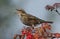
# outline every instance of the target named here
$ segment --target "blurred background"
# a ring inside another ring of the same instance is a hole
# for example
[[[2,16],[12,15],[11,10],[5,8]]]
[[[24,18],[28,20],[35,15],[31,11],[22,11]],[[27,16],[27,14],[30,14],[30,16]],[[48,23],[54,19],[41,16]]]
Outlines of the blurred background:
[[[60,33],[60,15],[59,15],[55,12],[50,12],[46,10],[45,11],[45,7],[47,4],[52,5],[55,3],[56,3],[60,2],[60,0],[0,0],[0,39],[13,39],[14,34],[17,34],[15,33],[20,34],[20,31],[23,27],[24,26],[19,19],[18,15],[16,13],[16,9],[21,8],[22,8],[28,13],[40,18],[46,20],[53,21],[54,23],[52,25],[52,32],[55,33],[56,32]],[[60,12],[60,9],[58,9],[59,10]]]

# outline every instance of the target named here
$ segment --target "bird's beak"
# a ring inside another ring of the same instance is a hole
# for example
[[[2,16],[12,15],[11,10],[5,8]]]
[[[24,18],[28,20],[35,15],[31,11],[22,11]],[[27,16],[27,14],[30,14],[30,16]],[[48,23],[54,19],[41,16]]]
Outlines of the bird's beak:
[[[19,11],[19,9],[15,9],[18,11]]]
[[[18,11],[15,13],[19,14],[19,9],[15,9]]]
[[[20,9],[15,9],[18,11],[23,11]]]

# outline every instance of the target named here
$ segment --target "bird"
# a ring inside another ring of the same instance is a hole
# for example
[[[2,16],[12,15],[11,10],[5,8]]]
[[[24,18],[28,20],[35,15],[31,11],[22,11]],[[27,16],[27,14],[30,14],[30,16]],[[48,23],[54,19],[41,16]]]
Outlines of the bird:
[[[44,23],[54,23],[51,21],[47,21],[40,19],[37,17],[27,13],[24,9],[16,9],[17,11],[17,13],[22,23],[27,26],[32,26],[30,27],[34,26],[34,27],[39,24]]]

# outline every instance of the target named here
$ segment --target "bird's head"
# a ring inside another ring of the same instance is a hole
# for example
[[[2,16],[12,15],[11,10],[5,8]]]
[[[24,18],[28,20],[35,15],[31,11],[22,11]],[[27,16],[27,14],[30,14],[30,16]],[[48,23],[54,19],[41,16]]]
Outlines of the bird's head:
[[[26,14],[25,10],[21,9],[15,9],[17,10],[17,14],[20,16],[22,16],[26,15]]]

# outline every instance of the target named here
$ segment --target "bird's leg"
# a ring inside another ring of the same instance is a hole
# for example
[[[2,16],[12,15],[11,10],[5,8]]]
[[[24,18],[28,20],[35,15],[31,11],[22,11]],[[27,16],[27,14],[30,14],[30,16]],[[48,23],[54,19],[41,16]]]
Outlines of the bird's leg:
[[[32,28],[34,29],[34,24],[32,24]]]

